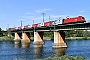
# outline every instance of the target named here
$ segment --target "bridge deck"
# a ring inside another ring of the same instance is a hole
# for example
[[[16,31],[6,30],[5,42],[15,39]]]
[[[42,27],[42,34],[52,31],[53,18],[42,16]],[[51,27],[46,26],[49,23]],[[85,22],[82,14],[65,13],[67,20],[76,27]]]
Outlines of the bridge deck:
[[[90,28],[90,22],[86,23],[80,23],[70,24],[66,24],[56,25],[45,27],[39,27],[35,28],[35,31],[52,31],[65,30],[89,30]],[[26,32],[33,32],[34,30],[34,28],[28,28],[30,29],[17,30],[11,31],[12,33],[17,32],[23,32],[21,31]]]

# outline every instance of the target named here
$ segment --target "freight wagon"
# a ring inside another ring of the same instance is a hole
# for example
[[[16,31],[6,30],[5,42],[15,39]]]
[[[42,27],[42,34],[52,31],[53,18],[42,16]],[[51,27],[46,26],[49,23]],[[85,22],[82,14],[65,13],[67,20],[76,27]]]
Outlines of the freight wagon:
[[[49,26],[54,25],[54,21],[50,21],[48,22],[44,22],[44,26]]]
[[[32,28],[31,27],[30,25],[26,25],[25,27],[24,25],[24,29]]]
[[[20,27],[19,25],[18,30],[21,30],[21,26]]]
[[[33,23],[32,28],[38,27],[38,24],[34,24]]]
[[[17,30],[15,28],[11,28],[11,30]]]

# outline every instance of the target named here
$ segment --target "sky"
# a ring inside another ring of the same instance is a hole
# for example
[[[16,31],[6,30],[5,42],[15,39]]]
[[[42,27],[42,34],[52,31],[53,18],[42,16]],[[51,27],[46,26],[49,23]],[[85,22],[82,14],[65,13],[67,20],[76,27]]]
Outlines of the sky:
[[[10,28],[21,26],[21,22],[20,22],[22,19],[22,25],[24,26],[30,24],[28,25],[32,25],[33,23],[33,19],[34,21],[34,23],[42,23],[43,21],[43,17],[42,13],[46,13],[44,15],[44,21],[49,21],[49,17],[50,15],[50,19],[51,21],[58,20],[61,16],[61,20],[62,19],[68,16],[71,17],[76,17],[80,15],[80,16],[84,16],[87,22],[89,22],[90,20],[90,0],[0,0],[0,28],[2,28],[4,30],[9,27]]]

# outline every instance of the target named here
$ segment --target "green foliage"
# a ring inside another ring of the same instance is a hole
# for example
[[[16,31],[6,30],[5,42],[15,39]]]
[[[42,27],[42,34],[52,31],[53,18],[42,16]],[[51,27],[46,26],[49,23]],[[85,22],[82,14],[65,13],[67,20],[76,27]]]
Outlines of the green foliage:
[[[87,31],[85,31],[84,30],[83,35],[86,40],[88,38],[88,34]]]
[[[0,37],[4,35],[3,34],[1,27],[0,30]]]
[[[87,31],[79,30],[71,30],[67,31],[63,31],[65,32],[65,36],[66,38],[69,37],[84,37],[79,39],[88,39],[88,35]],[[54,36],[54,32],[44,32],[44,37],[50,37],[52,40]]]
[[[30,32],[30,37],[33,37],[34,35],[34,33],[32,32]]]
[[[4,36],[2,37],[0,37],[0,41],[3,40],[13,40],[14,39],[13,35],[12,37]]]
[[[54,34],[54,32],[44,32],[44,37],[51,37],[53,40]]]
[[[72,31],[65,31],[65,36],[68,37],[84,37],[86,40],[88,37],[87,31],[79,30],[74,31],[76,30],[70,30]]]

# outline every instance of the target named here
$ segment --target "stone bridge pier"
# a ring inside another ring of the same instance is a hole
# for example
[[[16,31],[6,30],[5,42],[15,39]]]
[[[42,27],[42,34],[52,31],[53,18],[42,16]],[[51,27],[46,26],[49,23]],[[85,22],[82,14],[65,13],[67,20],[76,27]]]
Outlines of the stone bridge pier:
[[[34,47],[42,47],[44,43],[43,40],[43,32],[34,32],[34,43],[33,41]]]
[[[65,33],[62,31],[55,31],[54,34],[54,43],[52,45],[53,48],[58,48],[63,47],[67,47],[66,43],[64,42],[65,38]]]
[[[22,33],[15,33],[14,42],[14,44],[20,44],[21,41]]]
[[[24,32],[22,33],[22,37],[21,44],[22,42],[22,47],[25,48],[29,47],[30,43],[30,33],[28,32]]]
[[[30,33],[28,32],[25,32],[21,33],[15,33],[15,39],[14,37],[15,44],[20,44],[20,40],[21,41],[22,47],[25,48],[29,47],[30,43]],[[56,48],[67,47],[66,43],[64,42],[65,38],[65,33],[62,31],[54,31],[54,43],[52,45],[53,48]],[[34,35],[34,43],[33,41],[34,47],[42,47],[44,43],[43,40],[43,32],[36,32],[35,30]]]

